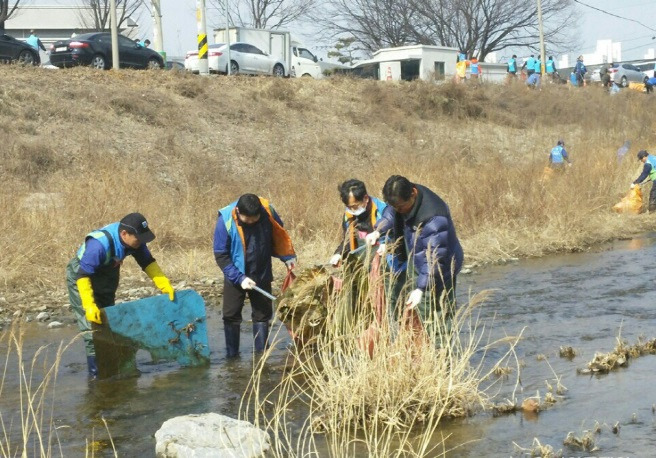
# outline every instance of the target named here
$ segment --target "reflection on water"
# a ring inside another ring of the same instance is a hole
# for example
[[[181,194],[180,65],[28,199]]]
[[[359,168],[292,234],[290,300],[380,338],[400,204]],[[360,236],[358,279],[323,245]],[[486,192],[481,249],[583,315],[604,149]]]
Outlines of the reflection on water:
[[[537,355],[544,355],[567,390],[564,398],[551,408],[536,415],[516,414],[498,417],[483,413],[470,418],[444,423],[439,435],[447,436],[446,449],[456,448],[449,454],[455,456],[501,456],[518,455],[512,442],[528,448],[535,437],[559,450],[569,430],[580,436],[583,429],[590,429],[596,423],[612,425],[619,421],[623,428],[618,436],[606,429],[596,440],[603,456],[649,456],[656,447],[653,433],[656,419],[652,410],[656,397],[652,389],[656,358],[647,356],[631,361],[630,367],[604,376],[580,376],[575,373],[599,351],[611,351],[619,333],[632,344],[639,336],[656,337],[656,291],[651,272],[656,253],[656,240],[650,236],[624,242],[617,242],[594,252],[555,256],[486,269],[475,275],[460,277],[460,300],[465,301],[469,293],[492,288],[498,290],[480,312],[492,339],[518,334],[525,327],[524,339],[517,348],[518,356],[525,365],[521,370],[521,384],[517,393],[518,400],[547,393],[545,380],[554,385],[556,377],[547,363]],[[120,456],[154,456],[154,433],[167,418],[183,414],[213,412],[236,417],[252,368],[252,337],[249,322],[242,325],[242,358],[237,361],[225,362],[221,318],[218,310],[208,310],[212,361],[211,367],[179,370],[176,364],[149,365],[147,356],[139,354],[141,377],[87,383],[82,343],[64,355],[57,384],[55,415],[58,431],[65,455],[82,455],[86,438],[100,440],[100,456],[112,454],[104,441],[109,437],[100,418],[106,419]],[[73,327],[44,332],[42,324],[30,324],[27,328],[25,353],[33,353],[41,345],[70,338],[76,333]],[[271,386],[275,384],[285,363],[286,348],[284,341],[274,354],[269,375]],[[7,406],[19,401],[10,399],[12,381],[8,379],[0,405],[5,424],[12,414]],[[511,395],[515,382],[514,373],[490,393],[502,400]],[[571,361],[558,357],[559,346],[574,346],[578,355]],[[566,451],[566,455],[582,455],[578,450]]]

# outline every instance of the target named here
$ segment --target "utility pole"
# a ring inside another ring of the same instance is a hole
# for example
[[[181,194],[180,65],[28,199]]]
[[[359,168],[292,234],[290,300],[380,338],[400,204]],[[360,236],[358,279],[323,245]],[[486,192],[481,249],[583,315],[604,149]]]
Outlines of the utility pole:
[[[538,17],[539,27],[540,48],[541,64],[541,77],[545,76],[545,49],[543,28],[542,13],[541,4],[541,0],[537,0]]]
[[[110,25],[111,31],[112,53],[112,61],[114,70],[119,70],[119,56],[118,33],[117,15],[116,4],[116,0],[110,0]]]
[[[200,75],[209,75],[208,58],[208,49],[206,29],[206,15],[205,0],[197,0],[197,23],[198,31],[197,35],[198,47],[198,67]]]
[[[163,32],[162,25],[161,4],[161,0],[151,0],[151,9],[154,23],[153,34],[153,49],[163,56],[163,60],[166,61],[166,55],[164,51],[163,44]]]
[[[228,0],[225,0],[225,16],[226,24],[227,58],[227,75],[231,75],[231,57],[230,42],[231,42],[230,38],[229,15],[228,4]]]

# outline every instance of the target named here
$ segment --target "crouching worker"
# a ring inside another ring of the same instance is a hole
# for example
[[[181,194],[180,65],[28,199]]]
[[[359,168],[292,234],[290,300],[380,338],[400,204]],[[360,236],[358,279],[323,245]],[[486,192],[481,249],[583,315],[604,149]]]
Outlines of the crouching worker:
[[[640,150],[637,155],[638,159],[644,164],[642,172],[639,177],[635,180],[631,186],[631,188],[638,186],[648,179],[652,182],[652,187],[650,192],[648,210],[651,212],[656,211],[656,185],[654,185],[654,181],[656,181],[656,157],[650,154],[645,150]]]
[[[365,236],[373,231],[375,225],[381,218],[387,204],[376,198],[368,195],[365,184],[361,180],[350,179],[338,186],[340,197],[345,206],[345,211],[342,222],[342,240],[329,262],[332,266],[337,266],[353,251],[365,245]]]
[[[557,145],[551,149],[549,156],[549,166],[553,169],[562,169],[565,165],[565,161],[571,167],[571,162],[569,159],[568,154],[565,148],[564,140],[560,139],[562,140],[558,140]]]
[[[396,175],[390,177],[384,185],[383,194],[387,206],[380,221],[376,224],[375,231],[367,236],[367,243],[374,245],[382,234],[388,234],[388,240],[396,240],[403,236],[403,246],[407,260],[407,282],[413,287],[404,302],[405,306],[404,315],[416,312],[429,336],[435,336],[437,345],[445,346],[449,335],[439,335],[441,330],[449,334],[451,320],[455,305],[456,277],[463,263],[463,252],[447,204],[436,194],[424,186],[412,183],[405,177]],[[405,282],[405,278],[400,274],[399,280]],[[397,308],[396,301],[392,301],[392,307]],[[446,326],[440,327],[442,321]]]
[[[245,298],[248,294],[252,310],[254,346],[256,352],[263,352],[267,347],[269,331],[269,323],[273,315],[272,300],[252,289],[257,286],[270,294],[273,277],[271,257],[275,256],[282,260],[290,272],[295,266],[296,257],[290,236],[284,228],[283,223],[273,207],[268,201],[253,194],[244,194],[237,200],[219,211],[214,234],[214,253],[216,261],[224,275],[223,308],[223,318],[227,357],[231,358],[239,355],[240,326]]]
[[[148,249],[146,244],[154,240],[155,236],[150,229],[144,216],[139,213],[130,213],[121,220],[89,233],[76,255],[68,264],[66,277],[70,304],[80,330],[84,332],[83,337],[85,344],[89,377],[97,378],[96,354],[91,334],[91,323],[102,324],[101,309],[115,304],[115,295],[119,284],[120,270],[123,260],[128,256],[133,256],[140,266],[164,294],[168,294],[171,301],[175,300],[175,292],[168,279],[163,273]]]

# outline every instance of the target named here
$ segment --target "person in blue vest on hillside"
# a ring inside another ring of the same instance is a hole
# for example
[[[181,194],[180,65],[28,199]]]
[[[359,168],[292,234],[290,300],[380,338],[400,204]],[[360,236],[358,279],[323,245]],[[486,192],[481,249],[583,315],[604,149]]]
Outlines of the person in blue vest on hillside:
[[[565,145],[564,140],[560,139],[555,147],[551,149],[549,156],[549,163],[550,167],[556,169],[560,169],[564,167],[566,162],[571,167],[571,162],[569,159],[568,153],[565,149]]]
[[[508,60],[507,67],[507,72],[509,76],[509,78],[514,78],[516,77],[517,69],[517,56],[513,54],[511,58]]]
[[[656,84],[656,77],[654,77],[647,79],[645,82],[645,88],[647,93],[651,93],[653,92],[653,88]]]
[[[440,334],[444,329],[449,335],[451,318],[455,310],[455,298],[456,276],[460,272],[464,257],[448,205],[435,193],[426,187],[409,181],[406,177],[395,175],[388,178],[383,188],[383,195],[387,205],[382,218],[375,226],[375,231],[366,236],[366,242],[370,245],[376,244],[381,236],[387,236],[387,242],[401,241],[397,245],[401,251],[395,255],[407,258],[407,269],[398,279],[404,283],[407,279],[412,289],[404,302],[402,313],[398,313],[396,301],[389,301],[394,316],[413,314],[417,314],[429,336],[434,336],[438,346],[444,346],[445,340],[450,336]],[[445,323],[446,329],[441,327],[438,323]]]
[[[382,201],[369,195],[365,185],[362,181],[355,179],[349,179],[338,186],[340,197],[345,206],[345,211],[341,222],[342,234],[341,242],[330,259],[329,264],[337,266],[347,257],[349,253],[363,246],[365,242],[366,235],[373,232],[375,224],[381,219],[383,212],[387,205]]]
[[[545,65],[545,70],[546,74],[550,77],[552,81],[557,81],[560,79],[558,75],[555,63],[553,56],[549,56]]]
[[[69,301],[85,343],[89,376],[94,379],[98,375],[95,350],[90,332],[92,328],[90,323],[103,324],[101,309],[115,304],[115,297],[119,282],[120,270],[123,260],[128,256],[132,256],[161,292],[168,295],[171,301],[175,301],[175,291],[146,246],[156,237],[141,213],[130,213],[119,221],[88,233],[76,256],[67,264],[66,275]]]
[[[581,54],[577,59],[576,64],[574,68],[574,72],[576,76],[577,86],[580,87],[584,86],[584,77],[587,72],[587,68],[585,66],[583,62],[583,57]]]
[[[526,73],[528,78],[529,77],[535,72],[535,56],[532,54],[528,59],[524,61],[524,63],[522,67],[522,71],[525,67],[526,69]]]
[[[482,70],[477,58],[473,57],[470,61],[470,75],[473,81],[474,80],[478,80],[479,78],[482,74]]]
[[[26,39],[26,43],[28,44],[32,47],[38,52],[39,50],[46,51],[46,49],[41,41],[36,34],[34,30],[30,30],[30,36]]]
[[[631,188],[638,186],[647,180],[652,182],[652,187],[650,192],[648,208],[649,212],[652,212],[656,210],[656,157],[650,154],[646,150],[642,150],[637,153],[637,158],[644,164],[642,172],[638,178],[632,183]]]
[[[539,56],[535,59],[534,64],[534,72],[537,74],[542,75],[542,63],[540,58]]]
[[[252,311],[254,346],[255,352],[263,352],[268,346],[269,323],[273,316],[272,300],[254,290],[256,286],[270,294],[273,278],[271,257],[276,257],[285,263],[289,272],[295,267],[296,255],[289,235],[276,211],[269,201],[254,194],[244,194],[237,200],[219,211],[215,229],[213,246],[215,258],[224,275],[223,308],[223,319],[227,358],[233,358],[239,355],[240,331],[244,301],[248,294]]]

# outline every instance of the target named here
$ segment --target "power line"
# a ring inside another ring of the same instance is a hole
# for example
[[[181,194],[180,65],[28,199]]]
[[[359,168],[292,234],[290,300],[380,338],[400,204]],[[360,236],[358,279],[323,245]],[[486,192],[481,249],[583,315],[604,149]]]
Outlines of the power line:
[[[611,13],[610,12],[590,5],[583,2],[579,0],[574,0],[574,2],[584,6],[614,17],[636,23],[652,31],[656,32],[656,29],[648,26],[641,22],[634,19],[628,18]]]

